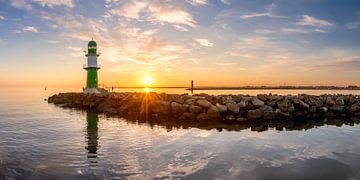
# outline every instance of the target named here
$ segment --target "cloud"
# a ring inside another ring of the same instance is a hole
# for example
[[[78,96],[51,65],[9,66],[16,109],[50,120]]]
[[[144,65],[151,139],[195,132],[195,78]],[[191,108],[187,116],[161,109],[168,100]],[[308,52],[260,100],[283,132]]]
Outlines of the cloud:
[[[171,1],[160,1],[162,2],[147,0],[141,1],[130,1],[122,4],[118,7],[110,10],[110,14],[119,16],[132,19],[143,20],[153,23],[162,24],[166,23],[175,24],[180,24],[187,25],[191,27],[196,27],[196,22],[193,18],[191,14],[179,8],[179,6]]]
[[[360,28],[360,22],[351,22],[345,25],[347,29],[348,28],[350,30],[355,30]]]
[[[327,33],[328,32],[322,29],[315,29],[315,32],[323,33]]]
[[[188,0],[186,1],[195,6],[200,6],[208,4],[208,1],[206,0]]]
[[[0,15],[0,20],[3,21],[7,19],[5,17]]]
[[[11,4],[10,2],[11,6],[12,6],[19,9],[27,10],[31,10],[32,8],[32,7],[29,3],[24,0],[11,0]]]
[[[59,41],[53,40],[48,40],[47,42],[51,44],[55,44],[59,43]]]
[[[360,56],[346,56],[344,57],[338,58],[334,60],[333,60],[312,66],[310,69],[327,70],[343,70],[356,71],[360,71]]]
[[[230,5],[231,3],[231,1],[229,0],[220,0],[223,4]]]
[[[239,64],[235,62],[218,62],[220,63],[215,63],[216,65],[221,66],[233,66]]]
[[[65,6],[70,8],[74,7],[74,1],[72,0],[32,0],[37,3],[38,3],[44,7],[47,6],[51,8],[53,8],[55,6]]]
[[[280,30],[283,32],[288,33],[308,33],[308,31],[302,28],[284,28]]]
[[[321,27],[319,28],[333,26],[335,25],[330,22],[322,19],[318,19],[314,17],[307,15],[303,15],[301,19],[297,21],[299,22],[295,23],[302,26],[306,26]]]
[[[30,32],[37,33],[38,31],[38,29],[32,26],[26,26],[22,28],[22,32]]]
[[[215,45],[213,43],[206,39],[196,38],[193,40],[195,41],[202,46],[208,47],[212,47]]]
[[[120,16],[128,18],[137,19],[141,18],[140,17],[140,12],[144,10],[148,5],[144,2],[138,1],[129,1],[129,2],[124,4],[118,8],[115,9],[111,9],[110,12],[111,14]]]
[[[279,18],[288,18],[284,16],[280,16],[274,15],[270,12],[265,12],[263,13],[255,13],[245,14],[240,16],[241,19],[249,19],[259,17],[264,17]]]
[[[173,25],[174,28],[179,31],[186,32],[188,31],[188,29],[182,26],[178,25]]]
[[[276,33],[276,31],[267,29],[258,29],[254,30],[255,33],[260,34],[269,34]]]
[[[68,46],[67,49],[78,52],[82,52],[82,48],[80,47]]]

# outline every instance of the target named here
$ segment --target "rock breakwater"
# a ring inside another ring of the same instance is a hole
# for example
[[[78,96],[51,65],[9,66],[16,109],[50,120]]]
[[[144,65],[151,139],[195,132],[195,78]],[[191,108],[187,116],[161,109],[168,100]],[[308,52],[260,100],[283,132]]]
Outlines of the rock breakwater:
[[[184,94],[146,93],[109,93],[95,94],[73,93],[59,93],[48,98],[48,102],[65,107],[89,110],[108,115],[115,115],[123,117],[135,116],[160,119],[168,117],[175,118],[179,120],[189,120],[201,122],[206,122],[211,120],[215,120],[239,122],[245,122],[257,120],[275,120],[298,119],[316,118],[325,117],[349,117],[360,116],[360,97],[355,95],[320,95],[320,96],[301,94],[297,95],[286,95],[260,94],[256,96],[242,95],[218,95],[198,94],[194,95]]]

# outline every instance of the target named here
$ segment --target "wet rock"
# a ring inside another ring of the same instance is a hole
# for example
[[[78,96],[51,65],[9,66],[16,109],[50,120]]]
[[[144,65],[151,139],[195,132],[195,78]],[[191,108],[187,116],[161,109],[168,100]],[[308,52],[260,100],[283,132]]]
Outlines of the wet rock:
[[[308,116],[308,112],[305,110],[302,110],[294,112],[294,116],[298,118],[304,118]]]
[[[300,102],[300,101],[299,97],[296,96],[292,98],[292,102],[295,104],[299,104]]]
[[[262,109],[264,111],[274,111],[274,110],[271,106],[265,105],[259,108]]]
[[[183,98],[182,97],[178,95],[174,95],[172,98],[173,101],[179,103],[179,104],[183,104],[185,102]]]
[[[113,107],[106,106],[106,107],[103,112],[106,114],[110,115],[114,115],[117,114],[117,110]]]
[[[264,111],[263,119],[264,118],[266,120],[272,120],[276,119],[277,113],[278,112],[272,111]]]
[[[295,112],[295,108],[293,103],[289,103],[288,112],[290,113],[294,113]]]
[[[357,104],[352,104],[349,110],[351,112],[356,112],[360,110],[360,106]]]
[[[208,109],[207,114],[208,118],[211,119],[219,119],[221,116],[219,111],[217,107],[216,106],[212,106]]]
[[[236,121],[240,122],[244,122],[248,120],[244,117],[238,116],[236,119]]]
[[[239,114],[240,109],[239,105],[235,103],[227,103],[226,105],[228,110],[232,112],[237,114],[238,112]]]
[[[227,112],[227,106],[217,103],[216,102],[216,106],[220,113],[224,113]]]
[[[288,102],[285,98],[284,100],[278,101],[277,104],[278,108],[283,112],[286,112],[288,108]]]
[[[348,106],[350,106],[355,103],[356,99],[357,98],[353,95],[350,95],[348,98],[348,104],[347,102]]]
[[[253,97],[251,100],[252,104],[257,107],[263,106],[264,104],[264,102],[260,100],[256,97]]]
[[[236,103],[239,103],[241,101],[242,97],[243,96],[237,95],[233,95],[232,98]]]
[[[342,112],[344,110],[344,106],[336,105],[329,107],[329,110],[336,112]]]
[[[158,100],[160,101],[155,101],[151,108],[151,111],[155,113],[167,113],[170,109],[170,103],[166,101]]]
[[[258,99],[264,102],[267,100],[266,96],[268,95],[258,94],[257,97]]]
[[[323,115],[326,117],[336,117],[336,116],[333,112],[329,111],[330,112],[327,112]]]
[[[198,114],[201,110],[202,112],[202,108],[199,106],[194,105],[190,105],[189,108],[189,112],[193,113],[194,114]]]
[[[263,116],[264,112],[264,111],[260,109],[256,109],[254,110],[249,110],[247,114],[247,119],[250,120],[254,120],[259,119]]]
[[[304,109],[309,109],[310,105],[309,107],[309,104],[308,104],[303,101],[301,99],[299,104],[301,108],[302,107]]]
[[[199,99],[201,100],[198,100],[197,99],[196,104],[207,109],[213,105],[209,102],[210,101],[203,99]]]
[[[317,108],[315,107],[317,106],[311,106],[310,108],[310,112],[313,113],[315,113]]]
[[[340,106],[344,106],[345,104],[343,97],[338,97],[335,102],[336,104],[336,105]]]
[[[282,112],[280,109],[276,109],[275,113],[276,112],[277,113],[277,117],[284,119],[288,119],[292,117],[289,113]]]
[[[226,115],[225,115],[223,119],[227,121],[232,121],[236,120],[236,117],[234,115],[230,114]]]
[[[172,102],[171,105],[171,112],[175,115],[180,115],[187,111],[188,107],[189,107],[188,105],[184,105],[176,102]]]
[[[195,98],[191,98],[186,100],[185,100],[184,104],[189,104],[187,105],[195,104],[193,103],[197,100]]]
[[[317,99],[315,102],[315,106],[318,108],[323,106],[323,101],[321,99]]]
[[[265,104],[270,106],[273,107],[276,105],[276,101],[268,101],[266,102],[265,103]]]
[[[182,114],[179,118],[181,120],[194,120],[196,117],[196,115],[192,113],[186,112]]]
[[[329,110],[325,107],[322,107],[318,108],[320,113],[325,113]]]
[[[326,102],[326,103],[328,106],[332,106],[336,105],[336,102],[331,98],[333,97],[327,97]]]
[[[208,117],[206,113],[201,113],[197,115],[196,118],[197,120],[201,122],[204,121],[208,120]]]
[[[240,108],[245,108],[247,106],[247,102],[245,101],[240,101],[238,104]]]

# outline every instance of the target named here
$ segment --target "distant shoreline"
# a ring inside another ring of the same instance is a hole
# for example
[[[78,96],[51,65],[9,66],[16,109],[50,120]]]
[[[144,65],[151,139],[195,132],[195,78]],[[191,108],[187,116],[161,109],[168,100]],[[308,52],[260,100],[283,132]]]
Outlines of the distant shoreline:
[[[178,86],[170,87],[172,86],[166,87],[142,87],[136,86],[138,87],[107,87],[105,88],[124,89],[140,89],[144,88],[165,89],[171,89],[182,88],[187,90],[360,90],[360,87],[356,86],[341,87],[337,86],[250,86],[230,87],[210,87],[212,86],[205,87],[207,86],[199,87],[195,87],[192,89],[190,87]]]
[[[325,86],[327,87],[317,86],[313,87],[301,86],[279,86],[275,87],[263,86],[245,86],[243,87],[194,87],[193,89],[189,88],[185,89],[188,90],[360,90],[360,87],[337,87],[335,86],[331,87]]]

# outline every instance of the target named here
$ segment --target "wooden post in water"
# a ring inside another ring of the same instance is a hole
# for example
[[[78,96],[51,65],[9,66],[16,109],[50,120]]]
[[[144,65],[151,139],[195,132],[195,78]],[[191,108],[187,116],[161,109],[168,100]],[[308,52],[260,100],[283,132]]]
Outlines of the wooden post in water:
[[[193,95],[194,82],[195,81],[191,80],[191,92]]]

